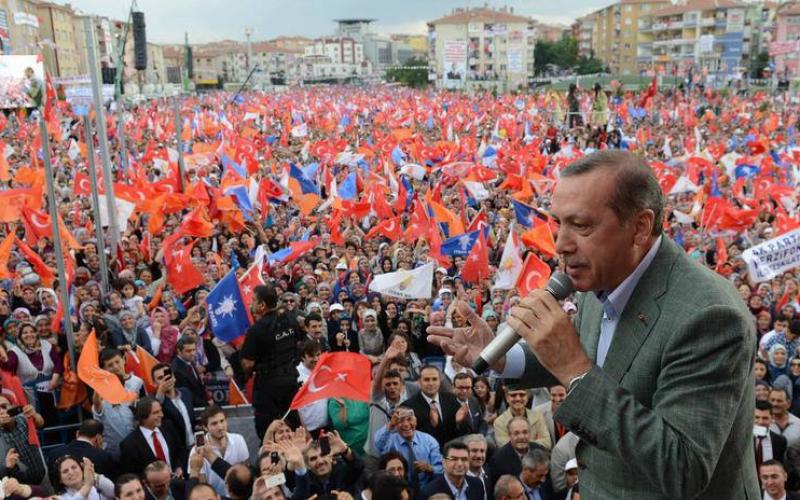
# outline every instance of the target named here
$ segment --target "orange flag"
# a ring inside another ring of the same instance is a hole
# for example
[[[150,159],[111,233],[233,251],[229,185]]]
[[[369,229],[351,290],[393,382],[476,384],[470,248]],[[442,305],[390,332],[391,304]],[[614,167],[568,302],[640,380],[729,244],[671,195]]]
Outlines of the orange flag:
[[[6,237],[2,244],[0,244],[0,279],[8,279],[13,278],[13,274],[9,271],[7,266],[8,262],[15,238],[13,228]]]
[[[43,284],[48,287],[52,286],[52,284],[56,277],[55,272],[48,266],[46,264],[37,253],[21,240],[15,239],[17,246],[24,255],[26,260],[30,263],[33,268],[40,277]]]
[[[140,346],[137,345],[136,352],[139,362],[140,372],[139,376],[144,382],[146,392],[149,394],[155,393],[157,389],[157,385],[152,377],[152,369],[160,362],[156,358]]]
[[[91,331],[84,344],[78,363],[78,377],[100,395],[102,399],[112,404],[117,404],[133,402],[137,399],[137,393],[126,391],[122,383],[117,376],[107,371],[100,368],[98,364],[98,346],[95,332]]]
[[[250,404],[240,389],[232,377],[229,383],[229,405],[245,405]]]
[[[71,365],[68,353],[65,357],[63,380],[59,399],[56,407],[61,410],[69,409],[83,402],[87,397],[87,390],[85,385],[79,380],[78,375],[71,369]]]
[[[188,235],[201,238],[205,238],[209,237],[213,234],[214,226],[209,219],[204,207],[200,206],[185,216],[180,226],[184,233]]]
[[[543,254],[549,257],[554,257],[556,254],[555,242],[553,236],[550,226],[546,224],[540,224],[535,227],[527,231],[520,236],[521,241],[528,247],[537,249]]]
[[[523,268],[518,277],[516,287],[520,297],[526,297],[530,291],[544,287],[547,283],[551,273],[551,268],[533,253],[529,253],[523,265]]]
[[[5,147],[5,143],[0,141],[0,181],[5,182],[9,181],[11,178],[9,174],[9,166],[6,158],[4,153]]]

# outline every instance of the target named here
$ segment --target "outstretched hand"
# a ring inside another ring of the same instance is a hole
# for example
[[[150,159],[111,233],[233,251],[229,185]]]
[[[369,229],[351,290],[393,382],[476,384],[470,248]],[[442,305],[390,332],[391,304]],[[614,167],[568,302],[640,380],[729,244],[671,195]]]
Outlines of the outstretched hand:
[[[460,300],[456,304],[456,309],[461,316],[465,318],[470,327],[454,328],[431,326],[427,328],[427,341],[438,346],[447,354],[452,356],[462,366],[470,367],[478,357],[483,348],[493,340],[494,334],[488,324],[465,302]],[[491,368],[501,372],[505,364],[504,357]]]

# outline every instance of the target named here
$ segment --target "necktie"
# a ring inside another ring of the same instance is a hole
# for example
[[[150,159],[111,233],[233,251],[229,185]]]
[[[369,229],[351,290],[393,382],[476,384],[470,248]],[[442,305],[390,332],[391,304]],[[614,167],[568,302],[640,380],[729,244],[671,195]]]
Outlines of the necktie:
[[[151,434],[156,458],[162,461],[167,462],[165,453],[163,448],[158,437],[158,431],[155,431]]]
[[[764,437],[757,437],[756,440],[755,454],[756,462],[756,466],[757,474],[763,461],[763,441]]]
[[[414,487],[417,485],[418,481],[417,473],[414,468],[414,464],[417,460],[413,447],[413,442],[409,441],[405,441],[405,444],[408,449],[409,470],[408,473],[410,486]]]
[[[464,402],[463,405],[465,407],[467,414],[467,419],[471,428],[473,425],[473,421],[471,413],[468,402]]]
[[[555,426],[556,442],[565,434],[565,430],[564,426],[560,423],[559,422],[555,422]]]
[[[440,418],[435,399],[430,402],[430,408],[429,419],[432,427],[436,428],[439,424]]]

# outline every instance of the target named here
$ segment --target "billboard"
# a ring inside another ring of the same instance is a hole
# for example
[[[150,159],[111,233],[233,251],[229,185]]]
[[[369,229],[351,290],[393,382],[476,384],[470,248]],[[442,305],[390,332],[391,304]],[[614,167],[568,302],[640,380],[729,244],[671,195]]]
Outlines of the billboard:
[[[466,77],[467,43],[465,40],[450,40],[444,42],[444,60],[443,83],[444,87],[450,89],[463,88]]]
[[[507,69],[508,73],[524,73],[525,71],[523,60],[523,48],[520,46],[512,46],[507,49]]]
[[[42,62],[37,61],[37,56],[11,55],[0,55],[0,108],[34,107],[34,102],[27,94],[32,82],[26,78],[25,71],[28,66],[34,70],[34,79],[37,79],[44,95],[45,89],[44,68]]]

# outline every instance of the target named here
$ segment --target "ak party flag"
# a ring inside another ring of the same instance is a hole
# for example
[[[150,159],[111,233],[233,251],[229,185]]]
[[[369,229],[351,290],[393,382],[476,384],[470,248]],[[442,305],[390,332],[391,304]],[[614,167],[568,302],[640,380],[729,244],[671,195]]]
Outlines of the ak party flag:
[[[241,288],[234,271],[231,271],[221,280],[217,284],[207,296],[209,322],[214,336],[224,342],[230,342],[245,334],[251,323],[247,311]]]

